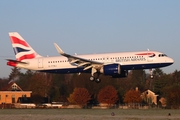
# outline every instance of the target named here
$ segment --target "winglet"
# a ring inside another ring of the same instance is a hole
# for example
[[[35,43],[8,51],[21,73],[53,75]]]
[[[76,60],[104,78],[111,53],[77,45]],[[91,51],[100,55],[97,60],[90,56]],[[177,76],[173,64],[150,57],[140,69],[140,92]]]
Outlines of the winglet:
[[[54,44],[54,45],[59,54],[64,55],[65,54],[61,48],[55,43]]]

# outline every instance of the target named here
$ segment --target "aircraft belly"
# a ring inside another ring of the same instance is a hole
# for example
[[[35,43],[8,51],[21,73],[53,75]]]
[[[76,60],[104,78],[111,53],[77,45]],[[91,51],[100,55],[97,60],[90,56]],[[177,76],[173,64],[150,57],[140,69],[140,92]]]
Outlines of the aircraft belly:
[[[121,67],[123,70],[127,70],[140,69],[149,69],[156,68],[165,67],[170,65],[173,63],[147,63],[149,64],[145,63],[147,64],[135,64],[125,65],[121,65]]]
[[[68,74],[73,73],[82,73],[80,72],[85,73],[89,73],[92,71],[88,70],[83,70],[83,68],[66,68],[62,69],[52,69],[40,70],[38,70],[42,72],[55,73],[66,74],[70,73]]]

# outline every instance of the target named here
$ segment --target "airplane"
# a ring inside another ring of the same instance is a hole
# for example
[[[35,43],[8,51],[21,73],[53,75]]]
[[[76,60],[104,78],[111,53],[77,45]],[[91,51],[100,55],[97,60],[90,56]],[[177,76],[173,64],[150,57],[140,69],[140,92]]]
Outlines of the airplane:
[[[55,42],[54,45],[55,47],[58,52],[61,56],[48,57],[44,57],[40,55],[21,37],[19,33],[15,32],[10,32],[9,34],[13,49],[15,54],[16,60],[8,59],[7,60],[7,65],[26,69],[33,70],[41,72],[54,73],[66,74],[71,73],[91,73],[90,81],[94,81],[98,83],[101,81],[100,76],[102,74],[113,77],[114,78],[118,78],[127,77],[128,75],[128,71],[130,70],[145,69],[149,69],[151,70],[155,68],[159,68],[168,66],[174,63],[174,60],[163,53],[155,51],[151,51],[147,50],[148,51],[126,52],[110,53],[92,54],[76,55],[72,55],[65,53]],[[153,78],[153,76],[151,71],[151,75]]]

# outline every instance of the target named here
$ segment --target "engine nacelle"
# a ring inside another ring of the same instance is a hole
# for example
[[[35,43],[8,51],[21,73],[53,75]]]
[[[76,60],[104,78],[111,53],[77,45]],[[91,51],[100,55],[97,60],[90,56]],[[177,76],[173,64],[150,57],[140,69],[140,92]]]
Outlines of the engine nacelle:
[[[114,77],[112,78],[116,78],[127,77],[128,73],[128,71],[124,70],[122,70],[120,64],[108,64],[110,65],[105,65],[100,69],[100,73],[104,73],[102,74],[107,75]]]
[[[109,76],[117,75],[121,74],[121,68],[119,64],[108,64],[110,65],[105,65],[100,69],[100,73],[103,73],[105,75],[111,75]]]

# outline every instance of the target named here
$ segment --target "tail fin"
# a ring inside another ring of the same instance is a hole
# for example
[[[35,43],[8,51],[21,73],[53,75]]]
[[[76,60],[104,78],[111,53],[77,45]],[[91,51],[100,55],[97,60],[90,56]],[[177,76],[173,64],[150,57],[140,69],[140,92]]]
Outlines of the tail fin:
[[[31,59],[39,57],[41,57],[40,55],[36,53],[32,47],[16,32],[10,32],[9,34],[12,44],[12,45],[16,58],[17,61],[21,61],[25,59]]]

